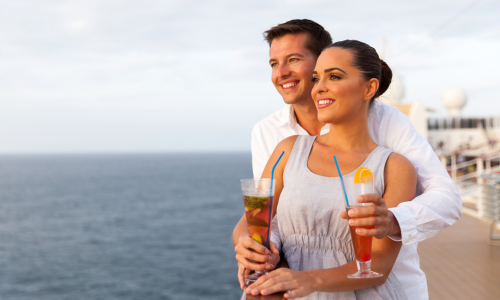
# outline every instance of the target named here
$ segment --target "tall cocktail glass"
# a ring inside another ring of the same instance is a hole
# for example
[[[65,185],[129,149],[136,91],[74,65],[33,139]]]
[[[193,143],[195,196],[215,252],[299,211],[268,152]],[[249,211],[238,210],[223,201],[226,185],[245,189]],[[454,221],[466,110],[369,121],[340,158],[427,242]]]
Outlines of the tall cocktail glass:
[[[246,218],[250,237],[259,243],[265,246],[269,245],[268,240],[270,237],[270,225],[272,217],[272,208],[271,204],[274,193],[275,179],[273,179],[273,183],[271,186],[271,178],[265,179],[245,179],[241,180],[241,185]],[[252,283],[262,276],[268,273],[265,270],[263,271],[256,271],[253,273],[245,276],[245,283],[248,285]]]
[[[362,226],[358,227],[350,226],[350,230],[356,259],[358,268],[358,272],[347,276],[349,278],[374,278],[383,276],[381,274],[371,271],[372,237],[359,236],[356,232],[356,228],[363,228],[372,229],[374,226]],[[360,175],[360,179],[356,180],[352,187],[351,199],[349,207],[346,208],[348,214],[349,210],[369,205],[369,203],[357,203],[356,198],[361,195],[374,193],[374,185],[375,177],[372,175]]]

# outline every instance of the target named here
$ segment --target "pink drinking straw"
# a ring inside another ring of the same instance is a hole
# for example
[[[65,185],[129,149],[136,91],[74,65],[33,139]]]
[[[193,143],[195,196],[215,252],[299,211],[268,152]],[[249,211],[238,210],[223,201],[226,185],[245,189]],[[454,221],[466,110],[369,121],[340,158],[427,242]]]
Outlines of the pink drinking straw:
[[[283,151],[274,165],[272,169],[271,180],[271,186],[270,190],[271,196],[270,211],[268,223],[268,230],[266,244],[266,248],[270,249],[269,248],[269,240],[271,228],[271,220],[273,209],[273,200],[274,196],[272,195],[273,193],[273,186],[274,172],[275,168],[281,159],[283,155],[285,152]]]

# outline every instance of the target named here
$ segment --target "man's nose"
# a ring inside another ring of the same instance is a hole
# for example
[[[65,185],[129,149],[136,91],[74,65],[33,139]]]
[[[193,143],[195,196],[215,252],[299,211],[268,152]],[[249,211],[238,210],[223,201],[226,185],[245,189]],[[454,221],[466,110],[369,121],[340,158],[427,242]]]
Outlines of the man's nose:
[[[277,76],[281,78],[290,75],[290,70],[287,64],[281,64],[278,66],[277,75]]]

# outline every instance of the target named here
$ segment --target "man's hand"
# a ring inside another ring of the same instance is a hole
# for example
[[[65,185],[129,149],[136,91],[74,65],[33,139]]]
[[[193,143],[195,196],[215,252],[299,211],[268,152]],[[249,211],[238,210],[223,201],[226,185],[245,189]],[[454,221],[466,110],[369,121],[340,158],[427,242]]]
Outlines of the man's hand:
[[[242,289],[245,287],[244,276],[248,274],[250,270],[262,271],[265,270],[273,270],[279,261],[280,259],[279,252],[275,244],[272,241],[270,244],[271,252],[265,247],[248,236],[241,236],[239,239],[235,247],[236,257],[238,264],[238,280]],[[255,262],[261,262],[260,264]]]
[[[360,228],[356,229],[356,233],[362,236],[373,236],[379,239],[385,238],[387,236],[397,236],[402,234],[397,220],[394,216],[391,211],[389,211],[384,200],[378,194],[367,194],[356,197],[357,203],[374,203],[371,205],[364,207],[353,209],[349,211],[349,226],[374,226],[373,229]],[[342,219],[347,219],[347,213],[344,210],[341,214]]]

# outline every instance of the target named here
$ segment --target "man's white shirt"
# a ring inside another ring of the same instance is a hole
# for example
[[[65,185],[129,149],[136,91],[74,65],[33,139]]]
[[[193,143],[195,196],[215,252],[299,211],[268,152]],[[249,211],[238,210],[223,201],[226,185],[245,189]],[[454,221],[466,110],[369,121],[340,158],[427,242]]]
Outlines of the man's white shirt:
[[[404,242],[393,270],[403,286],[409,300],[418,299],[428,299],[427,285],[425,275],[420,268],[419,258],[417,252],[418,242],[434,236],[443,229],[457,221],[461,216],[462,204],[458,189],[452,180],[429,144],[415,129],[408,118],[396,108],[376,101],[369,110],[368,121],[370,135],[376,144],[390,149],[408,158],[414,165],[417,171],[417,196],[413,201],[400,203],[398,207],[390,209],[398,220],[401,230],[401,237],[390,237],[394,240]],[[292,105],[287,105],[256,124],[252,131],[251,144],[253,173],[255,178],[260,178],[270,156],[279,142],[292,135],[309,135],[297,122]],[[328,123],[321,131],[321,135],[330,132]]]

